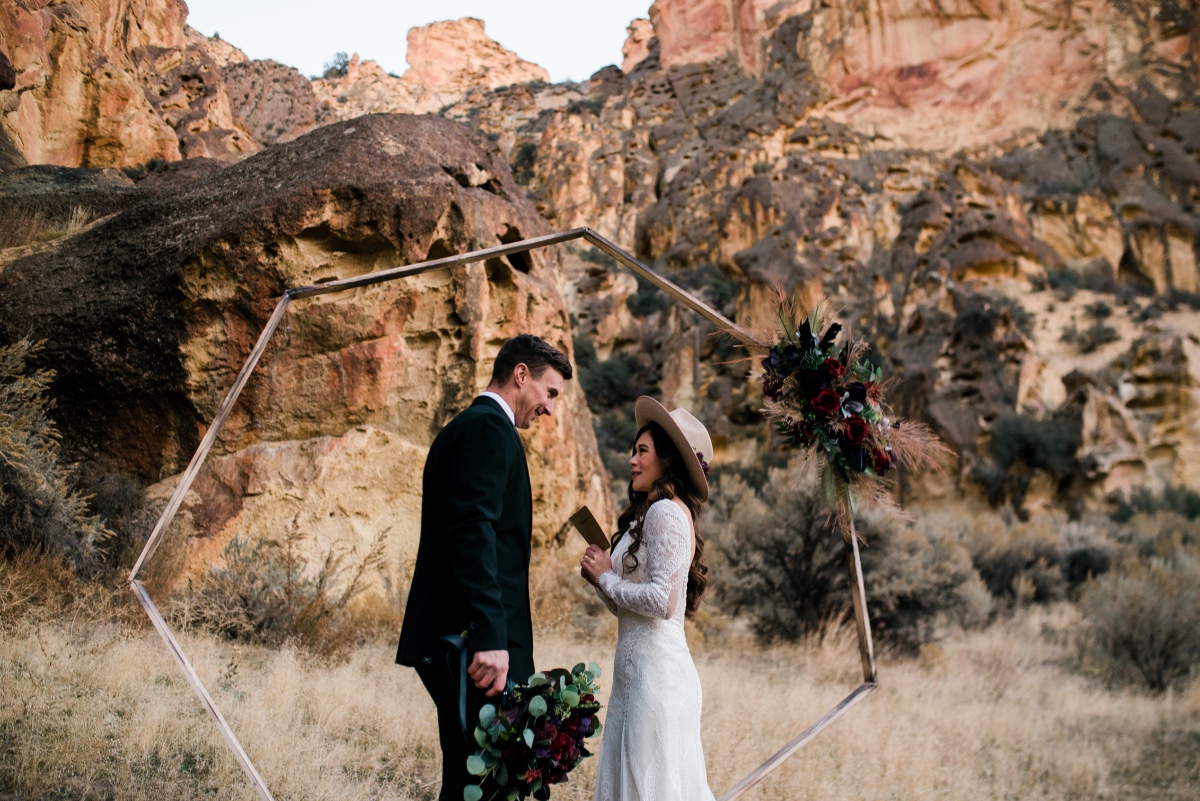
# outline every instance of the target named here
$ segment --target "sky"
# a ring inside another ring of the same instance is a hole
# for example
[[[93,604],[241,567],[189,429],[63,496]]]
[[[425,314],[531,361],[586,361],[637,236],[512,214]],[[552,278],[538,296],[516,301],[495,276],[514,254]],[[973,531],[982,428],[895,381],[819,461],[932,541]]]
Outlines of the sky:
[[[358,53],[363,60],[374,59],[384,70],[398,75],[406,71],[406,34],[411,27],[470,16],[484,20],[488,36],[524,59],[546,68],[553,82],[585,80],[602,66],[621,63],[627,25],[636,17],[646,17],[651,0],[604,0],[598,3],[579,3],[556,0],[368,0],[187,0],[190,25],[210,37],[215,33],[254,59],[271,59],[294,67],[307,76],[319,75],[337,52]]]

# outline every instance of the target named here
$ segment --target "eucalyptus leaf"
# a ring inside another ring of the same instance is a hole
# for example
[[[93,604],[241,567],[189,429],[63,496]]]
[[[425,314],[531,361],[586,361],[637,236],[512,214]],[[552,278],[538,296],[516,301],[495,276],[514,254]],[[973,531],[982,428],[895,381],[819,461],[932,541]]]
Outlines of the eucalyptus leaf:
[[[537,673],[530,677],[528,684],[528,686],[532,688],[546,685],[548,681],[545,675],[541,673]]]
[[[475,740],[480,747],[484,747],[487,746],[490,740],[488,733],[482,728],[476,727],[474,734]]]
[[[572,707],[578,706],[580,702],[580,695],[574,690],[569,688],[562,690],[561,697],[563,701]]]
[[[486,704],[481,707],[479,715],[481,725],[486,728],[491,725],[496,718],[496,707],[491,704]]]
[[[536,696],[529,702],[529,713],[535,718],[540,717],[546,714],[548,708],[545,699],[540,696]]]
[[[534,741],[534,732],[530,729],[526,728],[524,731],[523,736],[524,741],[527,747],[532,748]]]
[[[507,766],[505,764],[501,763],[496,773],[496,781],[502,786],[507,785],[509,780],[509,774]]]
[[[586,665],[583,663],[577,663],[572,669],[571,674],[578,674],[582,672],[586,669]]]
[[[472,755],[467,758],[467,769],[469,774],[475,776],[482,776],[486,774],[488,768],[483,758],[477,755]]]
[[[602,674],[600,666],[594,662],[590,662],[588,666],[588,670],[594,678],[599,678]]]
[[[464,801],[481,801],[483,794],[482,788],[477,785],[468,785],[464,788],[463,795]]]

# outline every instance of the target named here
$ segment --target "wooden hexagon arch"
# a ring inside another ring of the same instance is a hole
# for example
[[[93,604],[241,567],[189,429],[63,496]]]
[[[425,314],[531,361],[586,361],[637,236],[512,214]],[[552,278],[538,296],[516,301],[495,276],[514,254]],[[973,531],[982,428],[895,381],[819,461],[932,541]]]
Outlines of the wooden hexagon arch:
[[[274,801],[266,785],[242,747],[139,578],[159,546],[223,426],[292,301],[396,280],[437,269],[453,267],[581,239],[585,240],[724,331],[734,331],[733,323],[695,296],[662,277],[604,237],[585,227],[493,247],[317,285],[288,289],[280,299],[196,451],[128,577],[131,588],[234,755],[263,801]],[[741,796],[878,686],[869,617],[866,608],[864,582],[858,545],[851,522],[851,535],[845,544],[864,683],[718,799],[731,801]]]

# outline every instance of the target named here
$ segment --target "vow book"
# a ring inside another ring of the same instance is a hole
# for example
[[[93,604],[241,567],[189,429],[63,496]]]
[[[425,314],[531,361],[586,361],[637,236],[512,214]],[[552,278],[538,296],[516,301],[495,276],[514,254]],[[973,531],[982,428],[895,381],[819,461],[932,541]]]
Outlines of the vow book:
[[[606,551],[610,548],[609,540],[589,508],[585,505],[568,520],[589,544],[595,545]]]

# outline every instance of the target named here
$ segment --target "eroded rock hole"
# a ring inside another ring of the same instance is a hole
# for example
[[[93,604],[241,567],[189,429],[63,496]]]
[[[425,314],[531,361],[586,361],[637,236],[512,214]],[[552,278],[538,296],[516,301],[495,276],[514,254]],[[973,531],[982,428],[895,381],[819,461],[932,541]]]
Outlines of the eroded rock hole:
[[[509,262],[517,270],[526,274],[530,273],[532,266],[532,260],[528,251],[510,254],[507,258]],[[523,238],[519,230],[512,226],[506,225],[505,230],[500,237],[501,244],[510,244],[521,241]]]

